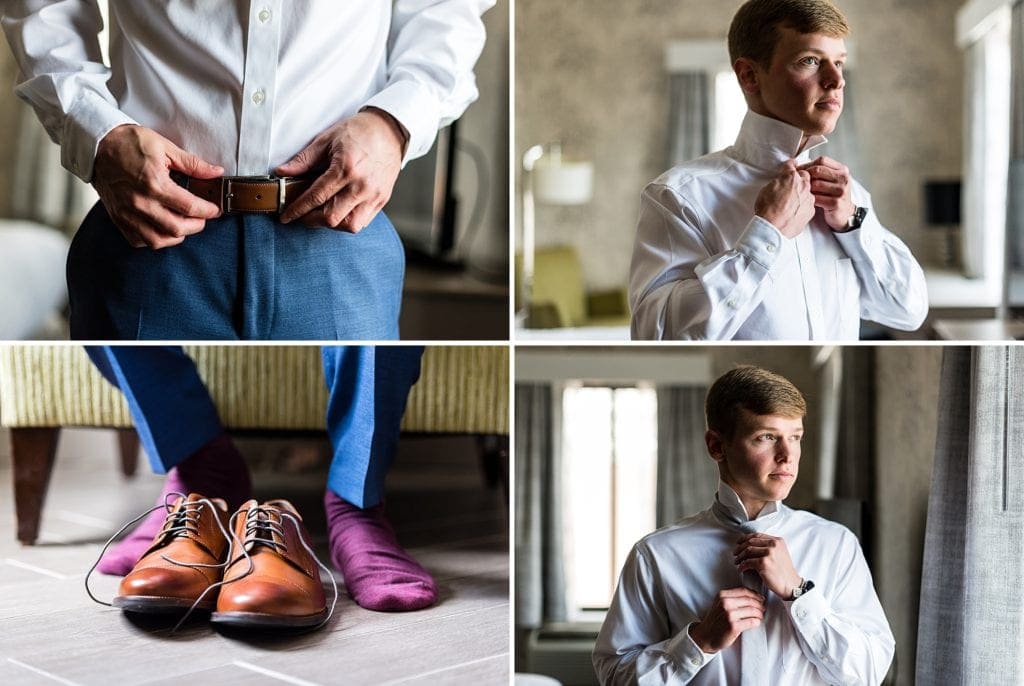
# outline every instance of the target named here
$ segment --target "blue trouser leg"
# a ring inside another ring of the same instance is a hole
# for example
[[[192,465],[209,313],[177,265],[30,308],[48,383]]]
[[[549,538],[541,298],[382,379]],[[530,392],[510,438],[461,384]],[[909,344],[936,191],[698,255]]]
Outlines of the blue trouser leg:
[[[381,502],[384,491],[384,481],[394,457],[409,390],[419,377],[423,346],[374,346],[357,347],[325,346],[322,350],[325,379],[330,392],[327,413],[327,425],[333,448],[333,458],[328,478],[328,488],[345,500],[359,507],[371,507]]]
[[[121,390],[125,397],[137,431],[155,473],[165,473],[218,435],[223,431],[216,409],[192,361],[180,347],[122,346],[86,346],[86,351],[95,365],[107,380]]]
[[[236,339],[397,340],[405,257],[398,233],[382,211],[359,233],[279,224],[274,215],[228,215],[207,221],[205,229],[176,246],[157,250],[131,247],[116,228],[100,202],[90,212],[75,235],[68,257],[67,275],[71,315],[70,330],[72,339],[231,340]]]
[[[326,423],[334,451],[328,478],[328,488],[344,499],[360,507],[372,507],[383,499],[384,481],[394,457],[409,390],[419,377],[422,346],[327,346],[322,349],[324,373],[329,393]],[[162,474],[223,431],[215,408],[191,358],[178,347],[98,346],[85,348],[99,371],[125,394],[131,414],[154,471]]]

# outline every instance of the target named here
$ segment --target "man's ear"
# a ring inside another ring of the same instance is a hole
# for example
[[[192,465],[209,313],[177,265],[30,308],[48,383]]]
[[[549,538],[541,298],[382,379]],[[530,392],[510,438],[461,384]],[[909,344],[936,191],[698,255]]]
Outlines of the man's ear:
[[[740,86],[744,93],[750,95],[755,95],[759,93],[758,67],[754,61],[748,58],[738,58],[733,65],[733,68],[738,80]]]
[[[705,434],[705,441],[709,455],[713,460],[720,463],[724,460],[723,442],[722,438],[718,432],[708,429]]]

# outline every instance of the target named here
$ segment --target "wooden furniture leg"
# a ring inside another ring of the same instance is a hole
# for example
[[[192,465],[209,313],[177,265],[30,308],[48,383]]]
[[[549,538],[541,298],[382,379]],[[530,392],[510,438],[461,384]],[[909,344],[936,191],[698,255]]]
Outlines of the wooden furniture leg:
[[[38,536],[43,505],[54,464],[59,433],[59,427],[46,427],[42,428],[14,428],[10,429],[11,450],[14,484],[14,492],[18,540],[25,545],[33,545]]]
[[[122,474],[126,477],[132,477],[136,473],[140,440],[137,433],[134,428],[117,430],[119,443]]]

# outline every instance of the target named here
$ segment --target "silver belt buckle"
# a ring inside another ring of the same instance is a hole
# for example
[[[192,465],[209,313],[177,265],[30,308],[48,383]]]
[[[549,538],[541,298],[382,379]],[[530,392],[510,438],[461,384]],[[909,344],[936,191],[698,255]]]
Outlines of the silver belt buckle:
[[[226,177],[222,177],[221,201],[222,209],[225,214],[232,212],[231,201],[233,197],[232,184],[236,177]]]
[[[221,204],[224,213],[229,213],[233,211],[231,200],[234,196],[232,183],[236,182],[249,182],[253,183],[268,182],[276,182],[278,187],[277,208],[277,212],[280,213],[285,203],[285,186],[286,178],[268,175],[264,176],[226,176],[222,177]]]

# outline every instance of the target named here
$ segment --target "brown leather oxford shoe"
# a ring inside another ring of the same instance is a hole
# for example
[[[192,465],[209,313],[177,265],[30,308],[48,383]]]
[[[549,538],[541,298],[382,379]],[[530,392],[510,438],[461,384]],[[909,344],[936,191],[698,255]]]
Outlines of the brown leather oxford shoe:
[[[223,532],[229,528],[229,515],[226,502],[219,498],[209,499],[193,492],[185,498],[179,497],[170,508],[163,526],[152,545],[120,583],[118,594],[113,600],[112,605],[126,611],[151,613],[176,612],[192,608],[210,610],[215,606],[216,594],[211,593],[203,598],[203,593],[220,579],[229,544]]]
[[[329,615],[317,561],[312,553],[308,534],[296,509],[287,500],[272,500],[261,505],[250,499],[234,516],[234,527],[229,560],[211,621],[221,624],[250,628],[311,628],[323,623]]]

